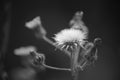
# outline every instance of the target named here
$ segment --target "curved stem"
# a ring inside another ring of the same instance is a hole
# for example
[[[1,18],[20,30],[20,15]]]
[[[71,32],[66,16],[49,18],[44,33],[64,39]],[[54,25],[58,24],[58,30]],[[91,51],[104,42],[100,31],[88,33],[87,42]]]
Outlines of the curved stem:
[[[43,65],[43,66],[50,69],[61,70],[67,71],[71,71],[71,69],[69,68],[60,68],[51,66],[44,64]]]

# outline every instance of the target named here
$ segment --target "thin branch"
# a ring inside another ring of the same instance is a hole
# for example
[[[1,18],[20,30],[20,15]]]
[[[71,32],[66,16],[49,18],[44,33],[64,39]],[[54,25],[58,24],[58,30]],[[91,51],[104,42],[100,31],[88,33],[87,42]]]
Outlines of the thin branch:
[[[71,71],[71,69],[69,68],[60,68],[51,66],[44,64],[43,65],[44,67],[57,70],[62,70],[67,71]]]

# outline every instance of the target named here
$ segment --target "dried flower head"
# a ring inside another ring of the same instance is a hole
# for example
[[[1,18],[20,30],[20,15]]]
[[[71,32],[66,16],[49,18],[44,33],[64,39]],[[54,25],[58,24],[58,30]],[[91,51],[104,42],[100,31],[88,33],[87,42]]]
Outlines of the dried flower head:
[[[14,50],[14,54],[17,55],[21,56],[30,55],[30,52],[35,51],[36,51],[36,48],[33,46],[28,46],[26,47],[21,47],[17,49]]]
[[[59,47],[62,49],[67,49],[65,50],[70,51],[71,54],[71,50],[72,51],[76,50],[74,49],[77,48],[78,44],[80,47],[81,43],[83,43],[84,40],[87,39],[87,35],[85,34],[80,30],[72,28],[68,29],[65,29],[56,34],[55,35],[54,39],[56,42],[56,43],[58,46]],[[69,53],[68,55],[70,55]]]
[[[42,38],[42,40],[44,36],[45,37],[47,32],[46,31],[42,25],[41,21],[39,16],[37,17],[36,17],[32,20],[28,22],[26,22],[25,26],[30,29],[31,29],[35,32],[35,36],[38,38]]]
[[[54,38],[55,40],[58,44],[59,45],[63,44],[67,42],[77,42],[75,41],[79,42],[82,41],[88,37],[81,31],[76,29],[71,29],[73,28],[69,29],[65,29],[54,35],[56,36]]]
[[[41,21],[39,16],[37,17],[36,17],[32,20],[28,22],[26,22],[25,26],[30,29],[32,29],[38,26],[39,25],[41,25]]]
[[[81,11],[77,11],[73,17],[70,21],[69,25],[70,25],[71,28],[77,29],[81,30],[84,34],[88,35],[89,31],[87,27],[83,21],[83,19],[82,21],[83,15],[84,13]]]

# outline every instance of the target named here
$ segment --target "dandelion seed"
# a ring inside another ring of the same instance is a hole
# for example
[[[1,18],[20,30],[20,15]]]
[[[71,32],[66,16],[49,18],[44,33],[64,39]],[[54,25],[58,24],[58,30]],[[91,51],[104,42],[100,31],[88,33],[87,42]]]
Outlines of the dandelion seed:
[[[62,49],[66,46],[64,45],[60,48]]]
[[[69,46],[67,44],[66,48],[68,51]]]

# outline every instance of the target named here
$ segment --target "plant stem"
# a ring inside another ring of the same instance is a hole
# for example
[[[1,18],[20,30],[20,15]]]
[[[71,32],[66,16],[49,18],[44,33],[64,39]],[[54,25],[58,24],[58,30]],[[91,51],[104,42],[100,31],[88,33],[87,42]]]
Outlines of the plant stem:
[[[71,53],[71,66],[72,78],[74,80],[78,80],[79,71],[78,66],[78,60],[79,56],[80,46],[76,46],[76,47]]]
[[[78,61],[77,63],[79,54],[80,47],[78,45],[75,50],[72,51],[74,52],[72,52],[65,50],[64,51],[59,48],[59,47],[54,44],[54,42],[49,39],[45,36],[46,37],[43,37],[44,40],[58,49],[68,54],[71,53],[71,68],[72,80],[78,80],[79,70],[76,69],[78,65]],[[46,67],[54,69],[58,69],[58,68],[47,66]],[[71,71],[69,69],[64,69],[62,70],[66,70]],[[60,69],[59,68],[59,70],[60,70]],[[77,71],[76,72],[76,70],[77,70]]]
[[[50,66],[49,66],[45,64],[44,65],[45,67],[51,69],[60,70],[67,71],[71,71],[71,69],[69,68],[61,68]]]

